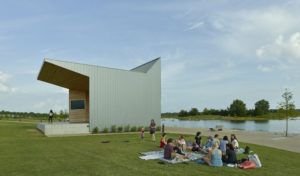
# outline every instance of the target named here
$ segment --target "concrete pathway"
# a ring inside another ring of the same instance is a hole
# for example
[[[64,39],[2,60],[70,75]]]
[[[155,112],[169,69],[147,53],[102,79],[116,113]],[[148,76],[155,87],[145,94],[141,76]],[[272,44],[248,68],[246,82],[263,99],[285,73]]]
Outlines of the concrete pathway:
[[[226,134],[229,138],[232,133],[236,134],[238,141],[255,144],[271,147],[289,151],[300,153],[300,136],[293,136],[285,137],[281,134],[276,134],[260,132],[253,132],[237,130],[228,130],[212,132],[207,129],[201,128],[192,128],[172,127],[165,127],[165,132],[168,133],[189,134],[195,135],[197,131],[201,131],[201,135],[206,136],[213,136],[218,133],[221,139]]]

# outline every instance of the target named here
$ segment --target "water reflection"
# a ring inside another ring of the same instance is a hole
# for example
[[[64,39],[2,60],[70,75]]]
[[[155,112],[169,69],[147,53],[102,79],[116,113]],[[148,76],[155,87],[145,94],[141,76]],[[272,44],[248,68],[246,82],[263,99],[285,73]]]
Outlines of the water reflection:
[[[268,120],[256,120],[253,122],[258,123],[268,123],[270,121]]]
[[[285,132],[285,128],[286,120],[235,120],[231,121],[227,120],[208,120],[190,121],[186,120],[170,119],[163,119],[162,122],[165,126],[183,127],[204,128],[215,128],[217,124],[218,125],[222,125],[224,129],[236,129],[250,131],[260,131],[276,133],[283,133]],[[289,133],[292,134],[300,134],[300,119],[298,116],[297,120],[289,120]]]
[[[242,124],[246,122],[246,120],[230,120],[231,123],[240,124]]]

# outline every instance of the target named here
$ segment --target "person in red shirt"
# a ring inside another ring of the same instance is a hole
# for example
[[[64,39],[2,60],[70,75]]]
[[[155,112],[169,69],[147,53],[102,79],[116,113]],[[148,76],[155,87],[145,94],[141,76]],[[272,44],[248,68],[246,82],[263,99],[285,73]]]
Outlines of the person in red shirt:
[[[141,133],[142,131],[141,136],[143,142],[144,140],[144,128],[142,128],[142,129]]]
[[[164,148],[167,143],[166,138],[166,134],[164,133],[163,132],[162,137],[160,141],[160,148]]]

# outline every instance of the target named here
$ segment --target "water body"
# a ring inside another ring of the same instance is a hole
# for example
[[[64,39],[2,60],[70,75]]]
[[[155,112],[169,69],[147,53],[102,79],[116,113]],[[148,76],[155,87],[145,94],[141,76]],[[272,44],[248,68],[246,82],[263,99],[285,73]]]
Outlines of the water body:
[[[286,127],[286,120],[240,120],[236,121],[228,120],[205,120],[193,121],[183,120],[173,119],[165,118],[167,119],[162,119],[162,124],[169,127],[182,127],[203,128],[215,128],[217,124],[218,125],[223,125],[224,130],[225,129],[233,129],[249,131],[258,131],[274,133],[285,133]],[[298,117],[293,120],[290,119],[288,122],[288,132],[289,134],[300,135],[300,117]]]

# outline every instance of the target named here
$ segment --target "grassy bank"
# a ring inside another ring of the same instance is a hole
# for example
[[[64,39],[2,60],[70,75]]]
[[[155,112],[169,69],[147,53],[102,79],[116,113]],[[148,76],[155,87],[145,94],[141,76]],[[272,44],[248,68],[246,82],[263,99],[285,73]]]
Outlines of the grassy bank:
[[[111,135],[102,136],[98,135],[75,137],[55,137],[51,138],[43,136],[40,132],[36,130],[36,125],[31,123],[17,123],[0,121],[0,175],[6,176],[11,175],[23,176],[42,175],[46,176],[49,175],[53,176],[58,175],[70,176],[81,175],[149,175],[153,176],[166,175],[245,175],[270,175],[274,176],[278,175],[298,175],[300,172],[299,162],[300,154],[276,149],[262,146],[242,143],[240,144],[243,148],[247,145],[259,155],[262,161],[263,167],[259,169],[245,170],[224,167],[220,168],[213,168],[192,162],[188,164],[177,164],[170,167],[166,165],[159,165],[157,160],[150,160],[146,161],[138,158],[140,152],[158,150],[158,142],[154,143],[150,141],[150,135],[146,134],[145,142],[141,142],[139,134]],[[194,136],[187,136],[187,140],[192,140]],[[239,158],[245,158],[247,155],[238,155]],[[168,135],[168,137],[177,137],[177,135]],[[100,143],[103,141],[110,141],[110,143]],[[128,139],[130,142],[123,142]],[[155,136],[159,138],[159,133]]]

